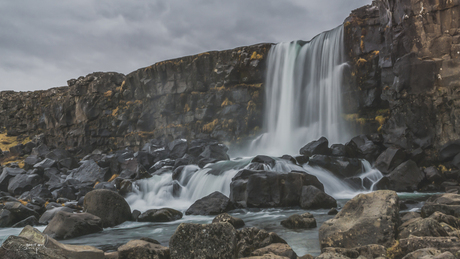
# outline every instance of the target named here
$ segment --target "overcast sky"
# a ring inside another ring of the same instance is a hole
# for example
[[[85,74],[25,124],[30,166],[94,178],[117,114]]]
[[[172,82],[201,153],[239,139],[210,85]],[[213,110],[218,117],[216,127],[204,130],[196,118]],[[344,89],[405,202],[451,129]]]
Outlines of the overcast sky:
[[[370,4],[371,0],[209,0],[153,0],[149,1],[131,0],[79,0],[75,1],[51,0],[0,0],[0,90],[24,91],[46,89],[53,87],[66,85],[67,80],[98,71],[117,71],[125,74],[160,61],[213,50],[220,50],[266,42],[273,43],[300,39],[309,40],[320,32],[331,29],[341,24],[353,9]]]

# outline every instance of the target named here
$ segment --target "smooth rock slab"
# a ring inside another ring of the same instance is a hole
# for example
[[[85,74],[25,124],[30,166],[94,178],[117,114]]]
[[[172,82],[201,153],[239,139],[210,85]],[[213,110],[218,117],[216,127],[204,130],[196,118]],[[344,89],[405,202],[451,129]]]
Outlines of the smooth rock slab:
[[[87,213],[70,213],[63,211],[59,211],[53,218],[43,232],[43,234],[46,234],[56,239],[67,239],[85,235],[98,232],[103,230],[102,226],[102,222],[100,218],[91,214]]]
[[[335,247],[350,248],[372,244],[379,244],[387,247],[391,245],[395,239],[396,231],[399,224],[399,199],[395,191],[377,191],[369,194],[361,194],[348,201],[340,212],[332,219],[325,222],[319,229],[319,236],[321,248],[330,247]]]
[[[194,258],[223,259],[227,258],[230,259],[236,258],[237,237],[235,228],[229,223],[209,224],[205,224],[181,223],[169,241],[170,247],[171,259],[190,259]]]

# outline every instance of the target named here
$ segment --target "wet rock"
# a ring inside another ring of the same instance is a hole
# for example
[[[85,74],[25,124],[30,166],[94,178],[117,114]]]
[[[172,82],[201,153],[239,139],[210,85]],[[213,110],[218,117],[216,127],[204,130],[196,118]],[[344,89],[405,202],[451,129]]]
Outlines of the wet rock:
[[[415,162],[411,160],[409,160],[396,167],[388,176],[388,183],[383,182],[386,180],[382,179],[377,185],[377,188],[382,189],[388,189],[400,192],[412,192],[418,190],[418,187],[422,181],[425,177],[425,174],[420,170]]]
[[[453,159],[456,155],[460,153],[460,140],[456,140],[447,143],[440,148],[439,151],[439,159],[442,161],[447,161]]]
[[[35,174],[20,174],[10,179],[10,181],[8,187],[8,192],[12,194],[13,195],[19,195],[27,191],[29,191],[34,187],[41,183],[42,179],[39,175]]]
[[[266,247],[271,244],[278,243],[287,244],[287,242],[283,239],[273,232],[267,232],[266,230],[262,230],[255,227],[251,227],[249,228],[245,228],[238,230],[236,234],[237,236],[237,247],[238,255],[237,253],[238,258],[250,256],[252,252],[260,248]]]
[[[250,254],[253,256],[262,256],[268,254],[272,254],[286,258],[293,259],[297,259],[297,255],[288,244],[276,243],[275,244],[271,244],[265,247],[257,249]]]
[[[28,225],[31,226],[35,226],[39,224],[38,220],[36,216],[31,216],[27,218],[18,222],[11,227],[14,228],[22,228]]]
[[[321,138],[315,141],[313,141],[309,143],[300,149],[299,153],[304,156],[310,157],[313,155],[317,154],[324,155],[328,155],[330,154],[330,150],[328,146],[328,141],[325,137],[321,137]]]
[[[396,230],[399,225],[399,199],[396,193],[392,191],[377,191],[369,194],[361,194],[348,201],[342,209],[334,218],[323,223],[319,230],[319,236],[321,247],[337,247],[350,248],[370,244],[378,244],[386,246],[390,246],[395,239]],[[378,220],[379,224],[375,224]]]
[[[168,222],[177,220],[182,218],[183,215],[182,212],[173,209],[167,208],[163,208],[161,209],[151,209],[146,211],[140,215],[137,219],[140,222]]]
[[[362,174],[362,165],[360,160],[355,158],[337,157],[328,156],[322,155],[315,155],[310,158],[309,164],[312,166],[318,166],[328,170],[338,177],[343,178],[356,176]]]
[[[230,199],[221,193],[216,191],[207,196],[204,197],[196,201],[189,207],[185,213],[187,215],[217,215],[222,213],[227,212],[234,208],[233,204],[230,201]]]
[[[288,219],[281,221],[281,225],[287,228],[292,229],[307,229],[314,228],[317,226],[316,221],[312,214],[311,214],[307,212],[301,215],[297,214],[291,215]]]
[[[272,158],[268,156],[259,155],[255,157],[254,157],[251,163],[256,163],[268,165],[270,168],[274,168],[276,161]]]
[[[118,248],[118,259],[144,258],[170,259],[170,252],[169,248],[156,244],[142,240],[130,240],[127,244],[123,245]]]
[[[312,185],[308,185],[310,186],[304,186],[302,187],[302,191],[300,199],[300,206],[304,209],[327,209],[337,207],[337,203],[335,199],[329,195],[320,190],[314,186]]]
[[[299,206],[302,189],[303,186],[309,185],[313,185],[319,189],[324,190],[323,186],[315,176],[302,172],[294,172],[280,174],[275,172],[263,171],[241,170],[232,180],[230,187],[230,201],[238,206],[247,207],[278,207]]]
[[[131,220],[131,210],[128,204],[124,198],[117,193],[112,191],[103,189],[94,190],[86,194],[84,200],[83,208],[85,212],[89,213],[101,218],[103,227],[110,227],[118,225],[128,220]]]
[[[423,219],[421,218],[416,218],[408,221],[402,224],[398,229],[399,233],[399,238],[406,238],[410,235],[417,236],[433,236],[437,237],[442,236],[448,236],[447,232],[443,228],[436,220],[428,218]]]
[[[375,162],[375,167],[383,173],[385,174],[389,173],[399,165],[406,160],[406,155],[403,149],[393,147],[389,147],[391,148],[388,148],[378,156]]]
[[[63,212],[73,213],[74,211],[73,209],[66,207],[54,207],[56,208],[51,208],[47,210],[43,213],[39,219],[39,223],[44,225],[48,225],[49,223],[59,211],[65,211]]]
[[[333,144],[330,148],[331,152],[330,155],[333,156],[345,157],[354,158],[357,156],[356,152],[355,152],[348,146],[341,144]]]
[[[171,238],[169,243],[170,247],[171,258],[182,258],[186,259],[191,258],[223,258],[227,258],[231,259],[236,257],[237,239],[236,229],[230,223],[208,224],[207,225],[187,223],[180,224]]]
[[[435,166],[432,166],[425,169],[424,170],[425,175],[428,182],[434,184],[441,184],[444,180],[445,182],[445,177],[439,171]]]
[[[455,194],[447,193],[445,194],[436,194],[427,199],[427,200],[423,206],[421,211],[422,217],[429,217],[434,213],[438,211],[443,213],[447,215],[451,215],[456,217],[460,217],[460,194]]]
[[[95,216],[88,213],[71,213],[67,212],[60,210],[62,211],[57,212],[53,218],[43,232],[43,233],[48,235],[55,239],[67,239],[81,236],[89,234],[98,232],[103,230],[102,226],[102,222],[100,218]]]
[[[175,159],[182,158],[186,153],[188,149],[188,147],[187,140],[183,139],[178,139],[171,142],[167,145],[167,148],[169,152],[169,156],[171,159]]]
[[[220,214],[213,219],[212,223],[220,223],[227,222],[229,223],[237,229],[240,228],[244,227],[245,224],[243,220],[242,219],[231,216],[230,215],[226,213],[221,213],[223,214]]]
[[[206,164],[218,162],[218,161],[229,160],[229,156],[227,154],[228,149],[225,145],[221,144],[212,144],[210,145],[205,147],[204,151],[198,156],[199,161],[198,164],[202,169]]]
[[[356,152],[360,158],[364,158],[370,162],[373,162],[379,156],[381,152],[381,148],[372,141],[368,136],[364,135],[360,135],[355,137],[348,143],[346,145]]]

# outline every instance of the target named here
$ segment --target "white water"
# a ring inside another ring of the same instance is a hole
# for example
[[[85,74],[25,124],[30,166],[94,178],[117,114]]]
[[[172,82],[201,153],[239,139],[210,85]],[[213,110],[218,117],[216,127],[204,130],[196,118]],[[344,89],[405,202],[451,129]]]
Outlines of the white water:
[[[298,41],[287,43],[280,43],[272,47],[269,53],[265,86],[266,96],[266,103],[264,120],[264,128],[266,132],[253,141],[249,150],[249,154],[265,154],[270,155],[297,154],[300,148],[309,142],[324,136],[332,143],[343,143],[349,140],[351,136],[347,131],[346,124],[342,117],[341,90],[343,83],[343,73],[346,66],[343,42],[343,27],[341,26],[333,30],[320,34],[310,42],[303,45]]]

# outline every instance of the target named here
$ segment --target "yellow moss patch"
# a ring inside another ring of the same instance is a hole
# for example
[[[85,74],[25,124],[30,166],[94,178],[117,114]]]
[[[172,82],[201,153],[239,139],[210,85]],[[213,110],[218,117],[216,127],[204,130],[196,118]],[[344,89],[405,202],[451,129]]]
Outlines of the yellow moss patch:
[[[94,184],[93,188],[95,188],[97,184],[101,183],[98,181]]]
[[[375,119],[379,124],[381,126],[386,122],[386,118],[382,116],[376,116]]]
[[[116,174],[112,175],[112,176],[108,181],[108,182],[112,182],[113,180],[119,176],[119,174]]]
[[[390,259],[399,258],[401,258],[403,254],[402,250],[400,246],[399,241],[395,241],[391,247],[387,249],[386,253],[386,257]]]
[[[202,127],[202,131],[205,132],[209,133],[212,132],[212,131],[218,123],[219,121],[220,120],[216,119],[215,120],[207,124],[206,124]]]
[[[388,109],[381,109],[377,111],[376,114],[383,115],[388,115],[390,114],[390,110]]]
[[[363,51],[364,53],[364,36],[361,36],[360,48],[362,52]]]
[[[364,59],[363,58],[359,58],[356,62],[358,66],[360,66],[368,62]]]
[[[441,165],[438,166],[438,170],[442,172],[443,173],[447,171],[451,171],[448,169],[447,168],[447,167],[441,164]]]
[[[118,114],[119,108],[118,106],[117,108],[112,111],[112,116],[116,116]]]
[[[357,114],[345,114],[344,116],[345,120],[350,121],[354,121],[358,119],[359,117],[359,115]]]
[[[10,148],[19,144],[17,137],[13,136],[7,136],[7,133],[2,133],[4,134],[0,134],[0,149],[2,149],[4,151],[9,149]]]
[[[230,105],[234,104],[232,102],[227,99],[229,98],[227,98],[222,102],[221,107],[227,106]]]
[[[247,108],[247,111],[252,111],[256,109],[256,105],[252,100],[248,102],[247,106],[246,110]]]
[[[257,53],[255,50],[252,54],[250,59],[252,60],[257,59],[262,59],[263,57],[263,55],[261,54],[257,54]]]
[[[110,90],[104,93],[105,98],[106,96],[107,98],[112,96],[112,91]]]
[[[21,199],[19,200],[18,201],[24,205],[24,206],[28,204],[28,202]]]
[[[184,108],[184,112],[189,112],[191,109],[188,104],[185,104]]]
[[[46,207],[49,203],[49,201],[46,201],[44,205],[45,209]]]

